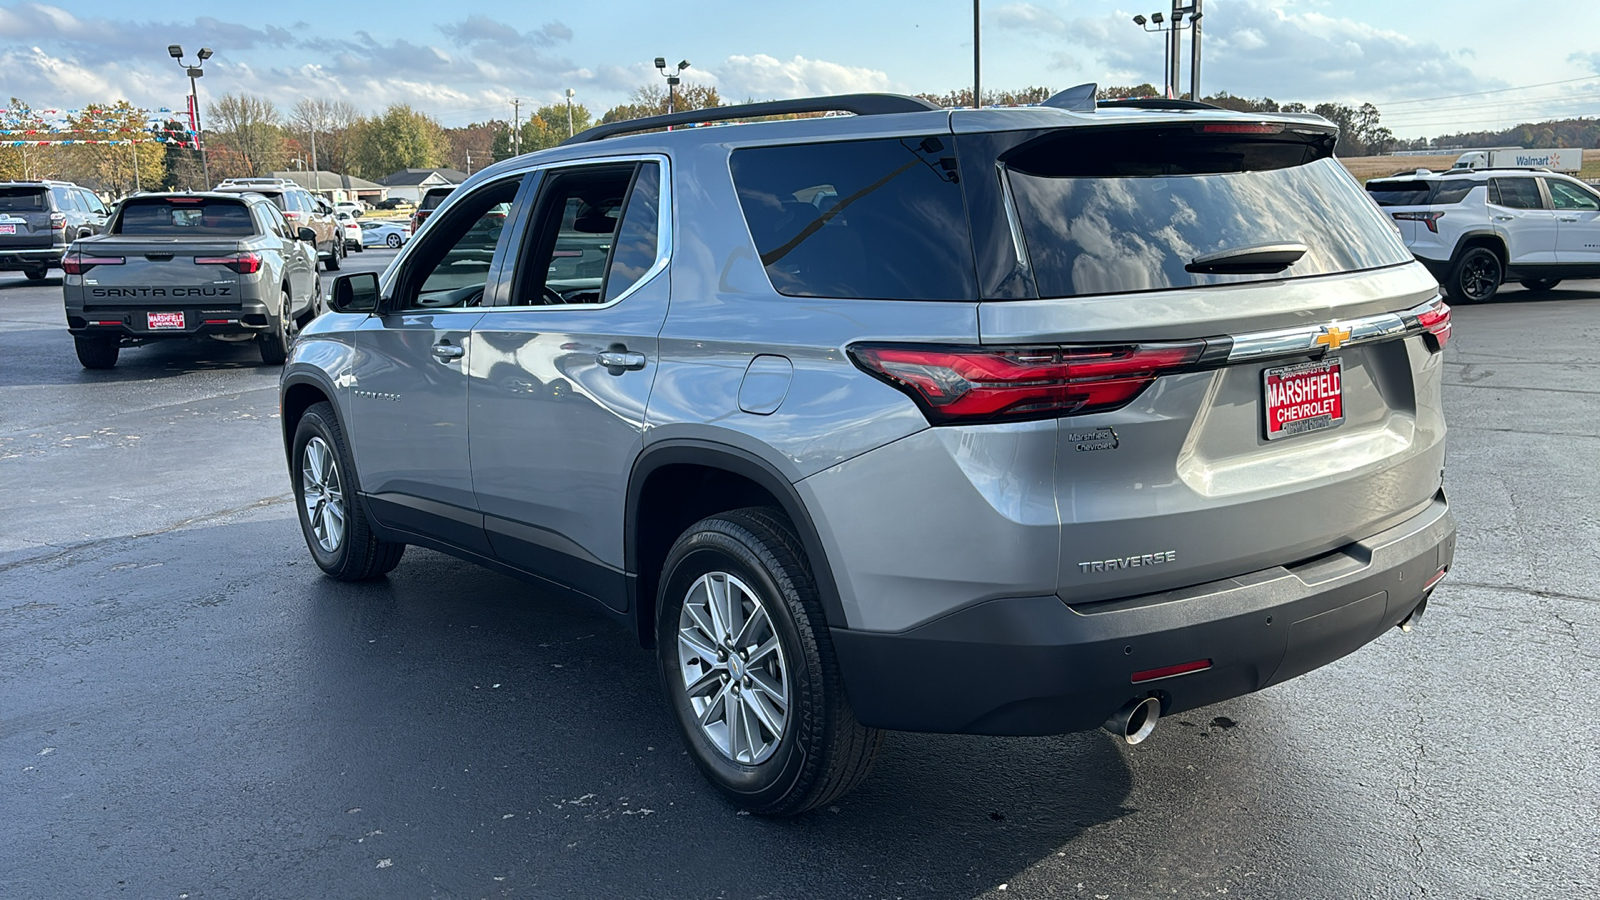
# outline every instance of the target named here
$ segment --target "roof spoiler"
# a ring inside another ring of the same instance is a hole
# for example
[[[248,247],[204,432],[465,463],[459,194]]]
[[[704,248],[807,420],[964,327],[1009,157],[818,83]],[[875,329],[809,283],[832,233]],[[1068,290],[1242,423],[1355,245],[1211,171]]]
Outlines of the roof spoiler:
[[[857,115],[879,115],[940,110],[939,106],[921,98],[889,93],[860,93],[825,97],[784,100],[692,110],[599,125],[588,129],[564,141],[562,145],[576,144],[601,140],[617,135],[670,127],[757,117],[833,112],[848,112]]]

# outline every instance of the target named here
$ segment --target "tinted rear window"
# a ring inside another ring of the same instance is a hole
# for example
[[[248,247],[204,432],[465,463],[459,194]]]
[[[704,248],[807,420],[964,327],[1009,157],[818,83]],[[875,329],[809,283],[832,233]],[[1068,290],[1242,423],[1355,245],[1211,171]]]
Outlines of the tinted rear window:
[[[420,209],[427,210],[432,210],[437,208],[441,203],[454,189],[444,190],[430,189],[424,196],[421,201]]]
[[[1039,294],[1043,297],[1156,290],[1348,272],[1404,263],[1412,257],[1381,211],[1364,194],[1361,187],[1321,146],[1294,138],[1247,140],[1131,133],[1117,138],[1085,132],[1032,142],[1005,156],[1009,179]],[[1185,268],[1197,257],[1221,251],[1287,241],[1304,243],[1309,249],[1296,263],[1280,272],[1264,274],[1190,272]]]
[[[977,291],[954,146],[947,136],[741,149],[731,153],[732,175],[747,225],[772,285],[781,293],[794,296],[928,300],[972,299]]]
[[[1369,196],[1381,206],[1451,205],[1461,203],[1480,182],[1464,178],[1454,178],[1443,180],[1421,181],[1370,181],[1365,185]]]
[[[45,196],[47,191],[43,188],[17,187],[0,187],[0,212],[33,212],[48,210]]]
[[[163,198],[132,198],[123,202],[121,215],[114,229],[115,234],[163,236],[249,236],[255,234],[255,226],[245,203],[211,197],[197,201],[170,200]]]

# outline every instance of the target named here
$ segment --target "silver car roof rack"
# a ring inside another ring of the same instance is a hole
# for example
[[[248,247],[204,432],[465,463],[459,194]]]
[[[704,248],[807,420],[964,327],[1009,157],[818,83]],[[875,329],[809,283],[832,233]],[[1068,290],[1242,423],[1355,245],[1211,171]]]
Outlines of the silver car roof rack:
[[[596,141],[618,135],[668,127],[757,117],[830,112],[848,112],[858,115],[877,115],[940,110],[939,106],[921,98],[889,93],[861,93],[825,97],[784,100],[691,110],[600,125],[586,130],[564,141],[563,145]]]

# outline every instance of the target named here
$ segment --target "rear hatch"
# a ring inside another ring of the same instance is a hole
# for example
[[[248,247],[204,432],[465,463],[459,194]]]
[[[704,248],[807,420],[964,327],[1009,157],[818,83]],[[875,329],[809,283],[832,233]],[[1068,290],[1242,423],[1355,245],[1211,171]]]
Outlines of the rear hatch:
[[[1055,491],[1062,524],[1059,593],[1073,603],[1149,593],[1307,561],[1346,546],[1426,507],[1439,490],[1444,441],[1439,399],[1440,346],[1448,334],[1447,309],[1435,302],[1436,288],[1362,189],[1332,157],[1332,134],[1318,125],[1189,121],[1153,125],[959,135],[984,297],[979,309],[980,338],[1032,385],[1009,411],[992,402],[983,414],[992,420],[1056,417]]]
[[[233,198],[148,196],[127,199],[107,234],[78,241],[65,263],[69,291],[76,285],[87,309],[123,307],[177,307],[236,308],[241,301],[241,281],[259,271],[264,263],[259,253],[242,249],[256,233],[247,204]]]
[[[41,185],[0,185],[0,250],[47,249],[57,242],[57,235],[65,225],[65,215],[52,212],[48,197],[48,187]]]
[[[1447,207],[1460,204],[1480,181],[1468,178],[1390,178],[1369,180],[1365,186],[1369,198],[1394,220],[1406,244],[1413,247],[1420,242],[1437,243],[1439,220],[1448,213]]]

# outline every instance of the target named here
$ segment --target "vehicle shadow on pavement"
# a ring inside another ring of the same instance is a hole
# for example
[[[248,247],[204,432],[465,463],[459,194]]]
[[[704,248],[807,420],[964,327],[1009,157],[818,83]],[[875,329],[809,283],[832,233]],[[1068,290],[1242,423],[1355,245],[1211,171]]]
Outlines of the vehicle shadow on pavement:
[[[33,864],[19,888],[121,883],[140,895],[213,890],[236,895],[368,896],[517,894],[543,896],[973,896],[1056,854],[1086,828],[1124,816],[1131,776],[1111,739],[1102,733],[1022,740],[890,733],[875,773],[857,792],[794,820],[767,820],[739,813],[708,786],[681,747],[661,695],[653,655],[604,615],[438,553],[411,549],[395,574],[371,583],[343,584],[324,577],[308,559],[294,518],[284,517],[0,556],[0,585],[30,585],[27,602],[3,604],[16,649],[0,659],[15,677],[0,752],[34,757],[42,745],[63,749],[24,776],[0,774],[13,823],[29,822],[26,832],[0,824],[0,835]],[[123,834],[117,853],[85,859],[86,841],[47,841],[88,821],[96,832]],[[197,861],[255,857],[283,860],[282,866],[207,867]]]
[[[36,281],[30,281],[18,278],[0,278],[0,291],[29,288],[55,287],[59,288],[63,286],[63,276],[59,275]]]
[[[211,371],[246,369],[270,369],[275,376],[280,368],[263,363],[255,343],[230,343],[206,339],[164,341],[135,347],[123,347],[115,368],[102,370],[83,369],[78,365],[72,340],[63,323],[59,333],[50,333],[42,348],[38,331],[0,332],[0,387],[116,383],[158,380]]]

